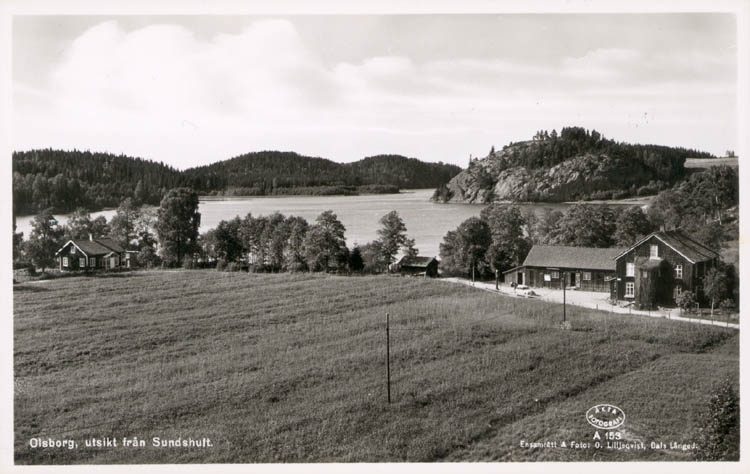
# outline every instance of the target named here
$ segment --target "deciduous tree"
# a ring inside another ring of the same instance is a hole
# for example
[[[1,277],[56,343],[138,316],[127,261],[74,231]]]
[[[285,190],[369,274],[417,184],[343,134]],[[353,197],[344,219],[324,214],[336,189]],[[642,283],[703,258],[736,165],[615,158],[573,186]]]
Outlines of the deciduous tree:
[[[189,256],[197,250],[198,230],[200,223],[200,214],[198,210],[198,195],[189,188],[176,188],[169,191],[162,200],[157,212],[157,220],[155,225],[163,260],[170,265],[181,265],[184,257]]]
[[[39,268],[44,272],[45,269],[54,265],[54,257],[56,252],[62,244],[63,231],[57,224],[49,209],[47,209],[35,216],[31,224],[32,228],[29,240],[25,245],[25,252],[27,256],[35,266]]]
[[[138,220],[140,219],[141,209],[131,198],[125,198],[118,207],[115,214],[110,221],[110,236],[124,248],[129,249],[138,238],[137,232]]]
[[[653,225],[644,211],[638,206],[632,206],[619,213],[615,221],[615,225],[616,229],[613,237],[617,245],[624,246],[629,246],[633,244],[641,238],[651,233],[654,229]]]
[[[493,204],[481,210],[480,217],[488,224],[492,238],[492,242],[487,251],[487,259],[492,269],[500,272],[520,264],[525,258],[531,247],[531,240],[524,235],[525,219],[518,207],[498,204]]]
[[[307,233],[304,244],[306,260],[310,271],[326,271],[341,268],[345,264],[348,251],[345,241],[345,228],[333,211],[329,210],[322,213],[316,218],[316,222]]]
[[[63,228],[64,239],[69,240],[73,239],[77,240],[84,239],[88,240],[90,236],[96,239],[110,234],[110,229],[104,216],[99,216],[93,220],[88,211],[82,208],[78,208],[69,218],[67,223]]]
[[[477,217],[472,217],[461,223],[456,230],[447,232],[440,246],[440,253],[443,267],[446,273],[470,276],[473,270],[482,275],[489,275],[490,265],[486,258],[487,251],[492,242],[492,237],[490,229],[486,222]]]
[[[590,247],[610,247],[613,243],[613,236],[615,229],[615,220],[614,213],[609,206],[582,204],[576,204],[568,209],[558,223],[558,228],[553,243],[559,245]]]

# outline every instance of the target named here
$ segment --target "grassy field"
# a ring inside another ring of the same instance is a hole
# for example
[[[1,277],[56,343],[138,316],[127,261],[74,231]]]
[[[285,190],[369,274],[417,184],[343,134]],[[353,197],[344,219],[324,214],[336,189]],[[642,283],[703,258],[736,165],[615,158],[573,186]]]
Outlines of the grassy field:
[[[18,464],[120,463],[287,462],[519,460],[685,460],[689,456],[674,450],[623,451],[521,448],[520,441],[569,440],[590,442],[595,430],[584,420],[586,410],[597,403],[611,403],[623,409],[628,417],[620,433],[628,440],[694,441],[700,414],[716,385],[725,378],[738,379],[737,331],[637,316],[611,316],[591,310],[568,307],[572,330],[560,330],[561,306],[537,301],[508,298],[441,281],[393,277],[337,277],[306,274],[259,275],[202,271],[151,272],[93,278],[79,277],[14,286],[15,458]],[[210,438],[212,448],[152,448],[151,437],[164,438]],[[385,403],[385,312],[391,313],[392,405]],[[135,437],[149,441],[147,447],[85,448],[84,439]],[[31,438],[77,440],[79,448],[30,448]]]
[[[733,167],[738,167],[738,158],[720,157],[722,158],[688,158],[685,163],[685,168],[694,169],[706,169],[715,166],[723,165],[727,165]]]

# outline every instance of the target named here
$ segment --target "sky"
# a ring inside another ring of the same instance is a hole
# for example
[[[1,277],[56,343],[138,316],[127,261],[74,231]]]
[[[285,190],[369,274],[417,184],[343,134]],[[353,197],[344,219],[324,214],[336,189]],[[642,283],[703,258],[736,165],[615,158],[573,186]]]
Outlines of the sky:
[[[12,28],[13,81],[12,144],[15,151],[35,148],[88,149],[158,160],[180,169],[211,163],[252,151],[284,150],[348,163],[372,155],[391,153],[466,166],[469,156],[485,156],[491,147],[531,138],[537,130],[576,125],[600,131],[606,137],[621,141],[691,147],[721,155],[737,146],[737,34],[734,14],[673,13],[669,14],[573,14],[285,16],[14,16]]]

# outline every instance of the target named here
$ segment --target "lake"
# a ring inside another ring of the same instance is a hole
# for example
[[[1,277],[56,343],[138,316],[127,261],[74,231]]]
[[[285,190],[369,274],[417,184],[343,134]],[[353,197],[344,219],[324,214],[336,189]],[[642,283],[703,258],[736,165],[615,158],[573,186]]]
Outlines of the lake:
[[[364,244],[376,238],[380,217],[392,210],[397,210],[405,223],[409,237],[414,238],[421,255],[434,256],[439,255],[439,245],[447,231],[454,229],[467,218],[478,215],[485,205],[452,203],[440,204],[431,202],[432,189],[402,191],[398,194],[350,196],[298,196],[229,198],[223,199],[209,198],[200,200],[199,209],[201,216],[201,233],[215,226],[222,220],[232,219],[236,216],[244,217],[249,212],[255,216],[266,215],[278,211],[286,215],[300,216],[312,223],[317,215],[326,210],[333,210],[346,228],[347,243],[350,247],[354,244]],[[518,204],[523,209],[532,209],[538,213],[547,208],[565,209],[569,204],[540,203],[536,204]],[[17,231],[22,231],[27,239],[30,233],[32,216],[17,217]],[[114,214],[114,209],[91,213],[93,218],[103,214],[109,221]],[[55,215],[61,225],[67,222],[67,215]],[[635,204],[636,202],[614,204]]]

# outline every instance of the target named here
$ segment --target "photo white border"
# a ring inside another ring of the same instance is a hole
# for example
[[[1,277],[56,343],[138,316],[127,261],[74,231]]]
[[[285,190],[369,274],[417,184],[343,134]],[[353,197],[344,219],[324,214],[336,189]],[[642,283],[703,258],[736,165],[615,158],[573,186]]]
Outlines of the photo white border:
[[[11,269],[12,242],[10,229],[12,208],[11,134],[12,96],[11,91],[12,15],[220,15],[231,14],[254,15],[319,14],[512,13],[658,13],[681,12],[729,12],[737,15],[738,92],[737,97],[737,151],[742,162],[750,150],[750,118],[748,114],[750,78],[750,0],[629,0],[615,1],[557,0],[501,1],[479,0],[448,0],[420,1],[390,0],[354,2],[331,0],[304,1],[300,0],[258,1],[152,0],[111,1],[79,0],[0,0],[0,148],[7,160],[0,173],[0,186],[6,191],[0,205],[0,220],[8,226],[2,240],[2,268]],[[630,472],[636,469],[643,472],[678,472],[682,474],[720,470],[725,473],[750,472],[750,423],[747,415],[750,408],[743,394],[748,394],[748,334],[740,334],[741,452],[741,461],[737,463],[604,463],[539,463],[363,464],[270,464],[136,465],[34,466],[13,466],[13,373],[12,271],[4,271],[2,275],[2,299],[6,305],[0,321],[0,375],[0,472],[208,472],[219,470],[226,472],[349,472],[365,470],[374,473],[412,472],[415,468],[441,473],[469,470],[482,473],[505,471],[516,472]],[[740,185],[740,241],[741,323],[750,306],[750,271],[745,264],[748,245],[748,206],[744,202],[749,193]],[[740,165],[740,183],[748,182],[748,166]]]

